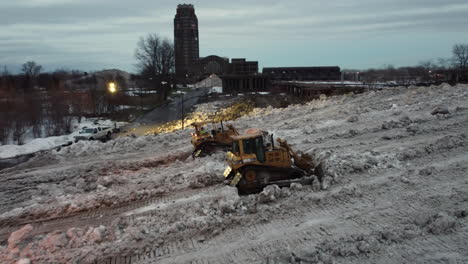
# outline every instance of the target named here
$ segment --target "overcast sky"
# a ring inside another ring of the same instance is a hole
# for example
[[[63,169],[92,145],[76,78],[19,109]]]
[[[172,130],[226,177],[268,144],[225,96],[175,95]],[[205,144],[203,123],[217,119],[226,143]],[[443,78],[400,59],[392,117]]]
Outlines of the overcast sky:
[[[213,55],[229,57],[245,57],[249,60],[258,60],[261,67],[284,66],[322,66],[336,65],[342,68],[359,68],[380,67],[390,64],[397,66],[414,65],[427,59],[451,56],[451,48],[454,43],[468,43],[468,0],[320,0],[261,0],[251,1],[199,0],[193,2],[199,22],[200,56]],[[43,65],[46,71],[52,71],[58,68],[78,69],[89,71],[107,68],[117,68],[135,72],[134,50],[139,37],[153,32],[173,40],[173,19],[179,2],[168,0],[0,0],[0,65],[7,65],[12,70],[28,60],[33,60]]]

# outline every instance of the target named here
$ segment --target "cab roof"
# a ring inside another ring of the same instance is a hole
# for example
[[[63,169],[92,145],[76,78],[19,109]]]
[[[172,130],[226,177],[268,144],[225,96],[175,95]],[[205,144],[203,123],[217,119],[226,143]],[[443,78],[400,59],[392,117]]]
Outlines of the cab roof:
[[[232,139],[237,140],[241,140],[255,138],[261,136],[263,136],[263,133],[259,132],[251,134],[246,134],[235,136],[231,136]]]
[[[199,122],[195,122],[190,125],[194,126],[198,126],[196,127],[202,126],[207,124],[211,124],[218,123],[212,120],[209,121]]]

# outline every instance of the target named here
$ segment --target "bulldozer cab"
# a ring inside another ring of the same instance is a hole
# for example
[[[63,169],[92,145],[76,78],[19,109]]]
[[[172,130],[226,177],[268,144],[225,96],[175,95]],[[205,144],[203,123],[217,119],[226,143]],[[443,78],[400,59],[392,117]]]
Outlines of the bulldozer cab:
[[[241,157],[248,159],[256,159],[257,161],[262,163],[265,162],[265,147],[263,143],[263,135],[258,135],[252,137],[252,136],[245,138],[239,138],[233,141],[233,146],[232,148],[234,153]]]
[[[198,141],[202,141],[212,137],[216,136],[217,133],[221,133],[224,132],[224,127],[221,125],[217,125],[216,123],[206,122],[200,122],[196,123],[193,123],[192,126],[194,127],[195,131],[194,133],[191,133],[192,139],[192,143],[194,143]]]
[[[279,157],[284,158],[280,151],[285,152],[274,147],[273,136],[264,131],[257,131],[254,133],[241,136],[237,136],[233,137],[232,153],[229,155],[232,159],[240,161],[243,163],[249,163],[254,162],[259,163],[263,163],[275,160],[275,157]]]
[[[199,122],[197,123],[193,123],[192,126],[194,127],[195,131],[196,132],[191,135],[195,134],[197,136],[202,136],[210,134],[207,132],[212,129],[215,125],[216,124],[205,122]]]
[[[204,154],[201,152],[206,152],[205,154],[211,153],[220,148],[223,149],[229,149],[232,144],[232,140],[231,136],[239,135],[237,131],[233,126],[229,124],[225,126],[222,121],[218,123],[213,121],[206,122],[201,122],[193,123],[192,125],[196,131],[191,133],[192,138],[191,142],[195,149],[193,156],[197,157]]]

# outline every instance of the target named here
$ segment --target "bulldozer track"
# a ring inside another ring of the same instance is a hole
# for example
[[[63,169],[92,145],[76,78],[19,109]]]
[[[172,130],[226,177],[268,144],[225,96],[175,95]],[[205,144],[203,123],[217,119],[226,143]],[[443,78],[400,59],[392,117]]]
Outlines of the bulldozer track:
[[[258,186],[263,179],[264,175],[267,174],[270,176],[279,175],[287,175],[282,179],[277,179],[280,181],[285,181],[285,182],[296,179],[291,176],[296,173],[301,175],[301,177],[296,177],[299,178],[306,176],[304,171],[296,168],[269,167],[262,166],[256,165],[246,165],[239,169],[239,170],[244,177],[241,179],[237,185],[238,190],[242,193],[248,194],[258,192],[257,188],[258,189],[263,189],[263,186]],[[255,181],[249,183],[245,178],[245,173],[249,171],[254,171],[256,176],[254,176]],[[266,185],[273,184],[278,181],[274,181],[272,182],[267,182]],[[256,184],[257,186],[251,187]]]
[[[155,212],[147,212],[135,215],[123,216],[122,213],[127,212],[152,204],[164,203],[169,201],[191,196],[199,192],[212,193],[216,192],[217,188],[213,187],[203,190],[197,189],[193,189],[172,194],[157,196],[147,199],[130,202],[113,207],[101,208],[86,211],[82,211],[72,214],[65,214],[54,217],[33,220],[31,221],[23,221],[15,223],[4,222],[0,227],[0,241],[4,241],[10,233],[25,225],[30,224],[35,226],[33,233],[35,235],[55,230],[65,229],[69,227],[73,227],[91,225],[98,225],[112,222],[115,218],[115,216],[133,218],[142,215],[151,215]]]
[[[194,261],[209,261],[206,263],[235,263],[236,256],[248,256],[255,259],[262,258],[278,251],[278,243],[281,247],[286,248],[312,241],[321,237],[326,237],[330,235],[320,226],[308,227],[307,231],[299,230],[296,236],[283,240],[279,237],[278,240],[270,241],[263,245],[256,245],[247,249],[239,248],[220,255],[220,259],[209,260],[203,259],[194,259],[186,263],[194,263]],[[119,263],[118,261],[122,259],[131,259],[131,264],[144,263],[155,263],[146,261],[161,261],[165,258],[180,253],[188,253],[203,250],[206,244],[200,243],[193,239],[191,239],[181,242],[171,243],[160,248],[156,248],[148,252],[137,254],[130,256],[117,256],[94,262],[95,264],[114,263]],[[245,236],[254,238],[274,230],[283,230],[294,229],[305,219],[314,219],[317,215],[315,211],[310,209],[317,209],[316,205],[304,206],[310,210],[303,210],[302,214],[296,214],[297,218],[292,218],[278,219],[271,222],[263,223],[257,223],[247,226],[242,225],[235,229],[226,231],[224,239],[228,240],[235,237],[239,233],[245,234]],[[339,209],[335,210],[322,210],[322,217],[336,217],[339,213]],[[358,223],[352,223],[353,227],[359,227]]]
[[[230,145],[228,145],[212,141],[208,142],[205,142],[197,146],[195,149],[192,153],[192,157],[195,158],[195,154],[197,151],[201,151],[198,156],[198,157],[202,157],[210,155],[216,152],[225,150],[230,148]]]
[[[238,234],[242,233],[247,237],[258,239],[261,235],[270,233],[274,230],[283,230],[292,236],[285,240],[280,237],[276,239],[268,239],[266,244],[259,241],[247,242],[245,246],[231,250],[224,249],[215,256],[205,260],[195,253],[210,250],[211,246],[192,238],[149,249],[143,253],[119,256],[112,256],[93,263],[100,264],[115,264],[123,263],[127,264],[148,263],[173,263],[173,258],[177,256],[197,256],[196,258],[180,263],[246,263],[242,259],[254,262],[259,259],[263,259],[272,254],[278,252],[278,248],[289,249],[309,244],[313,245],[314,241],[320,241],[329,236],[333,230],[329,231],[321,224],[308,226],[301,228],[301,224],[305,221],[329,217],[339,219],[349,227],[362,232],[385,230],[394,224],[395,219],[403,219],[410,214],[420,210],[421,205],[429,207],[434,206],[438,207],[443,205],[430,200],[421,200],[419,204],[405,203],[408,199],[402,199],[393,192],[379,192],[387,198],[381,200],[377,206],[374,198],[365,195],[365,190],[363,196],[327,196],[317,203],[304,201],[298,206],[287,208],[295,217],[276,218],[268,222],[262,222],[247,226],[241,225],[225,231],[224,238],[213,237],[214,242],[221,240],[220,244],[229,244],[230,239],[239,239]],[[72,215],[64,215],[59,218],[37,220],[32,223],[38,224],[38,232],[44,233],[54,228],[65,228],[69,224],[75,228],[77,220],[90,220],[89,224],[98,224],[112,221],[113,216],[155,203],[164,203],[203,192],[214,193],[220,186],[214,186],[209,188],[190,190],[138,201],[116,207],[93,210]],[[415,255],[424,253],[419,249],[423,244],[435,248],[448,248],[450,246],[444,246],[447,241],[442,237],[432,236],[428,238],[419,238],[415,241],[408,241],[409,247],[419,251]],[[392,189],[399,189],[398,193],[405,193],[405,191],[410,195],[413,190],[411,186],[400,183],[392,185]],[[431,181],[421,183],[425,187],[418,192],[436,192],[433,182],[437,179],[432,177]],[[377,213],[384,217],[377,221],[372,221],[372,217],[363,220],[361,214],[367,215]],[[362,184],[362,189],[376,191],[383,186]],[[1,230],[0,234],[7,233],[14,230],[25,222],[14,226],[8,226]],[[366,209],[357,212],[352,206],[357,203],[367,205]],[[126,217],[135,217],[156,214],[156,210],[128,216]],[[445,186],[450,189],[450,182],[439,183],[439,188]],[[461,239],[467,239],[468,232],[460,233]],[[400,204],[397,208],[390,200]],[[343,217],[347,214],[352,216],[347,219]],[[83,221],[84,226],[87,221]]]
[[[213,237],[211,243],[199,243],[193,238],[180,242],[168,244],[162,247],[153,249],[148,252],[131,256],[118,256],[95,262],[96,264],[107,263],[122,263],[119,259],[131,259],[131,264],[160,263],[173,263],[175,257],[178,263],[256,263],[276,253],[281,249],[292,250],[301,247],[313,247],[316,241],[322,241],[333,234],[344,234],[351,230],[355,233],[366,234],[374,231],[379,232],[387,230],[397,222],[406,223],[408,216],[421,212],[421,207],[428,208],[443,208],[443,203],[439,202],[434,204],[432,200],[421,200],[416,204],[406,202],[419,193],[411,193],[411,186],[402,183],[393,185],[392,189],[401,189],[397,192],[380,191],[380,195],[385,198],[377,201],[365,195],[354,197],[339,197],[330,196],[322,203],[302,203],[290,212],[296,217],[277,218],[267,222],[261,222],[248,225],[239,225],[224,231],[222,237]],[[453,250],[449,244],[455,238],[448,236],[427,234],[405,240],[405,242],[415,255],[424,254],[428,248],[437,249],[448,251]],[[226,248],[216,248],[217,252],[214,256],[203,257],[203,252],[214,248],[218,245],[226,245],[240,239],[244,240],[243,245],[233,249]],[[327,228],[327,220],[330,218],[338,219],[344,225],[337,230]],[[430,181],[423,183],[423,188],[418,192],[435,192],[433,181],[437,181],[435,177]],[[464,230],[457,233],[456,239],[466,241],[468,237],[468,232]],[[451,188],[450,182],[444,182],[438,186],[448,190]],[[366,205],[363,210],[357,210],[353,207],[356,203]],[[400,197],[395,193],[405,193],[405,189],[408,194],[405,200]],[[380,186],[365,185],[361,188],[379,189]],[[287,239],[283,239],[282,233],[288,234]],[[261,237],[270,234],[274,234],[267,238]],[[243,234],[241,239],[238,234]],[[185,256],[179,261],[180,256]],[[323,222],[318,221],[323,218]]]

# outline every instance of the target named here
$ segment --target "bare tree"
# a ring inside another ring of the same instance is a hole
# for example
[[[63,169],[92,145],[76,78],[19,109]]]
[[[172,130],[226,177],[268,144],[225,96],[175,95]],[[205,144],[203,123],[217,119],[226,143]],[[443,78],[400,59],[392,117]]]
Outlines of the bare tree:
[[[116,81],[118,87],[122,90],[126,90],[128,87],[127,81],[124,76],[118,73],[117,73],[115,77],[115,81]]]
[[[432,60],[424,60],[426,61],[421,61],[419,64],[419,66],[423,67],[424,69],[428,71],[433,69],[437,67],[436,64],[434,64]]]
[[[24,74],[26,78],[25,79],[25,89],[31,90],[34,86],[36,81],[36,79],[39,75],[42,69],[42,66],[37,64],[33,61],[28,61],[22,65],[22,71]]]
[[[437,64],[439,69],[444,70],[448,69],[450,66],[450,59],[442,58],[438,58],[437,60]]]
[[[148,36],[140,38],[135,51],[135,56],[138,62],[136,66],[144,79],[148,80],[152,87],[158,90],[162,100],[166,100],[168,93],[168,86],[162,84],[168,82],[170,73],[174,72],[175,63],[174,48],[173,43],[166,39],[162,40],[157,34],[149,34]]]
[[[28,76],[33,78],[37,77],[40,73],[42,69],[42,66],[37,64],[33,61],[28,61],[22,65],[22,70],[24,74]]]
[[[419,63],[419,67],[421,67],[421,74],[420,72],[421,81],[425,82],[429,82],[433,80],[432,78],[433,76],[433,70],[437,68],[437,65],[432,62],[434,61],[430,60],[426,60]]]
[[[15,113],[15,117],[14,124],[12,128],[12,130],[13,140],[17,142],[18,145],[23,145],[24,143],[24,135],[26,132],[26,126],[25,109],[25,105],[22,101],[21,103],[17,102],[18,103],[15,103],[13,112]]]
[[[7,144],[10,133],[12,128],[13,120],[11,111],[12,107],[12,105],[8,98],[3,100],[0,104],[0,144]]]
[[[36,138],[42,137],[43,110],[43,106],[44,102],[43,103],[42,97],[40,93],[35,91],[33,91],[24,96],[25,108],[26,112],[24,114],[26,120],[28,125],[32,127],[33,136]]]
[[[453,47],[452,51],[453,55],[453,58],[456,66],[462,69],[465,69],[468,65],[468,44],[455,44]]]
[[[9,76],[10,74],[6,65],[4,65],[2,73],[1,72],[0,76]]]
[[[80,96],[73,96],[75,97],[71,100],[72,114],[78,117],[78,123],[81,123],[84,111],[83,102],[83,95],[78,95]]]
[[[69,107],[66,101],[65,94],[63,91],[54,91],[50,93],[50,102],[49,100],[50,105],[48,114],[49,120],[49,125],[47,128],[48,136],[58,136],[62,134],[67,130],[67,126],[66,117],[69,113]]]

